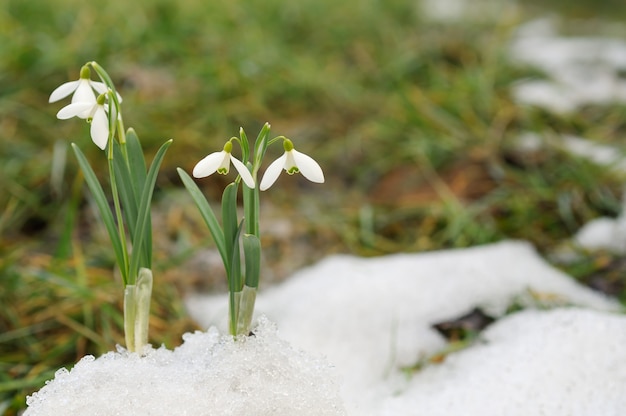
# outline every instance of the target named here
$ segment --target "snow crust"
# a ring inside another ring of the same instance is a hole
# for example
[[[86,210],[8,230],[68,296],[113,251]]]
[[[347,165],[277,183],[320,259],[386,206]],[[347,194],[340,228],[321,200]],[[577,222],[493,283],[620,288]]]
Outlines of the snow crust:
[[[478,415],[485,416],[570,415],[593,415],[614,416],[623,415],[626,408],[626,366],[624,362],[626,358],[626,317],[581,309],[559,309],[551,311],[530,310],[518,313],[496,324],[484,333],[481,344],[450,357],[441,365],[428,368],[411,380],[407,389],[387,401],[381,414],[385,416],[405,415],[454,416]]]
[[[235,341],[230,337],[221,336],[215,328],[185,335],[183,344],[173,351],[164,348],[154,349],[148,346],[143,356],[120,348],[118,352],[110,352],[96,359],[87,355],[70,370],[58,369],[54,379],[27,400],[28,408],[23,416],[82,415],[98,416],[129,415],[151,416],[156,415],[262,415],[266,416],[317,415],[337,416],[345,414],[333,370],[326,361],[293,348],[278,337],[274,326],[266,319],[261,319],[253,337]]]
[[[174,350],[147,348],[143,356],[120,349],[97,358],[86,356],[71,371],[60,369],[53,380],[28,399],[26,416],[71,415],[328,415],[389,416],[393,415],[472,416],[547,414],[554,416],[620,415],[626,404],[626,321],[617,302],[577,284],[568,276],[548,265],[527,242],[506,241],[474,248],[368,258],[333,256],[295,274],[288,281],[259,293],[256,335],[240,342],[221,335],[216,326],[226,325],[226,296],[191,296],[186,302],[192,315],[211,329],[184,336],[184,343]],[[477,307],[500,319],[485,330],[476,343],[461,351],[447,355],[441,364],[426,359],[448,348],[447,342],[432,326],[458,317]],[[503,315],[511,304],[525,308],[522,312]],[[408,371],[420,362],[427,365],[418,371]]]
[[[424,391],[429,383],[408,384],[405,369],[446,348],[446,340],[432,328],[433,324],[457,318],[478,307],[495,316],[501,316],[512,303],[531,308],[580,306],[600,311],[615,311],[620,309],[616,302],[576,284],[570,277],[547,264],[527,242],[505,241],[500,243],[460,250],[450,250],[419,254],[400,254],[368,259],[349,256],[334,256],[297,273],[280,286],[269,288],[258,295],[257,310],[277,323],[282,337],[298,348],[323,354],[336,366],[343,380],[342,393],[349,415],[393,414],[386,406],[400,414],[412,414],[415,404],[412,398],[431,394]],[[518,340],[527,338],[527,351],[535,351],[538,358],[535,366],[545,366],[539,345],[559,327],[559,322],[542,321],[534,332],[529,330],[542,311],[519,318],[505,318],[498,324],[510,328],[494,332],[516,334]],[[225,325],[226,297],[193,295],[186,302],[192,316],[203,325]],[[489,350],[485,350],[477,359],[467,358],[467,365],[450,380],[453,386],[455,377],[468,382],[489,360]],[[530,366],[513,368],[520,385],[552,385],[556,379],[537,380]],[[509,389],[511,403],[527,399],[532,409],[547,405],[548,396],[528,397],[523,388],[517,395]],[[563,377],[569,377],[567,387],[590,381],[579,377],[578,365],[587,366],[589,361],[573,361]],[[508,383],[505,372],[494,373],[489,387],[496,395],[499,386]],[[577,342],[569,346],[564,340],[562,348],[582,349],[580,354],[588,354],[589,343]],[[588,342],[611,345],[616,341],[598,336]],[[509,344],[504,342],[499,350],[504,357]],[[575,327],[578,321],[573,314],[569,326]],[[441,376],[439,386],[445,390],[445,377]],[[453,396],[439,396],[442,401],[453,400]],[[620,336],[626,336],[626,325],[622,326]],[[626,371],[626,361],[617,368]],[[421,381],[424,376],[418,373],[414,378]],[[575,332],[584,337],[584,328]],[[479,411],[465,415],[484,415]],[[579,402],[589,401],[582,395]],[[619,385],[626,390],[626,381]],[[494,335],[494,342],[502,337]]]

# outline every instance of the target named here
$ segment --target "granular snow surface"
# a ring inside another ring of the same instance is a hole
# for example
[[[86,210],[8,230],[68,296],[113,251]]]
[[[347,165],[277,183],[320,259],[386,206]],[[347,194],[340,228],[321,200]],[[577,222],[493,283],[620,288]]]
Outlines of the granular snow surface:
[[[298,348],[325,355],[341,375],[344,402],[350,415],[462,415],[466,416],[547,414],[554,415],[613,415],[619,409],[626,409],[626,395],[616,393],[626,391],[626,318],[614,313],[620,309],[616,302],[577,284],[568,276],[546,263],[527,242],[505,241],[500,243],[478,247],[418,254],[401,254],[369,259],[336,255],[297,273],[281,285],[262,291],[258,298],[256,310],[276,322],[281,336]],[[430,364],[420,371],[409,373],[405,370],[448,347],[446,340],[432,328],[434,324],[462,316],[475,308],[480,308],[492,316],[501,318],[484,332],[477,343],[460,352],[449,355],[443,364]],[[186,301],[191,314],[204,325],[225,325],[227,297],[194,295]],[[510,305],[527,308],[524,312],[504,315]]]
[[[55,378],[27,400],[29,406],[23,416],[104,416],[123,415],[146,416],[184,415],[283,416],[300,415],[317,416],[321,415],[338,416],[345,414],[332,368],[323,360],[294,349],[277,336],[275,327],[265,319],[261,319],[254,336],[236,342],[231,337],[221,336],[214,327],[208,331],[184,335],[184,344],[173,351],[164,348],[154,349],[147,347],[143,355],[122,350],[108,353],[96,359],[92,356],[85,357],[69,371],[65,369],[57,371]]]

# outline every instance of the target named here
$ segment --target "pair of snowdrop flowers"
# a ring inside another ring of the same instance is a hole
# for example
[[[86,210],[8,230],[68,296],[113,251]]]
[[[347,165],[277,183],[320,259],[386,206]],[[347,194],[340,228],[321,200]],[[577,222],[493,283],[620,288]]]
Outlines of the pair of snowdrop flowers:
[[[91,124],[90,133],[92,140],[100,149],[104,150],[108,142],[110,130],[108,117],[109,109],[107,102],[107,97],[110,91],[104,83],[91,80],[89,67],[86,65],[81,68],[79,80],[67,82],[55,89],[51,94],[49,98],[49,104],[58,101],[68,96],[73,93],[71,103],[60,110],[57,114],[57,118],[64,120],[74,117],[78,117],[86,120]],[[123,101],[119,94],[117,96],[118,102]]]
[[[110,132],[110,126],[108,117],[109,109],[106,97],[112,92],[104,83],[91,80],[89,67],[86,65],[81,68],[79,80],[64,83],[52,92],[49,99],[50,103],[58,101],[73,93],[71,103],[57,112],[57,119],[68,119],[74,117],[85,119],[91,124],[90,133],[92,140],[103,151],[108,143]],[[269,165],[259,185],[261,191],[268,189],[278,178],[283,169],[290,175],[299,172],[310,181],[317,183],[323,183],[325,179],[321,168],[315,160],[306,154],[296,151],[291,140],[283,137],[284,154]],[[215,172],[226,175],[232,163],[246,185],[251,189],[255,188],[255,180],[250,172],[243,163],[232,155],[232,138],[224,146],[223,151],[211,153],[196,164],[193,170],[193,176],[197,178],[207,177]],[[116,98],[121,103],[122,99],[117,93]]]
[[[309,156],[303,153],[296,151],[292,142],[288,138],[283,138],[283,142],[284,154],[269,165],[260,183],[259,188],[262,192],[275,183],[275,182],[283,169],[290,175],[300,172],[307,179],[316,183],[324,183],[324,178],[323,171],[317,162]],[[232,155],[232,138],[224,146],[222,151],[212,153],[197,163],[193,170],[193,177],[200,178],[206,177],[216,172],[220,174],[228,174],[231,162],[246,185],[251,189],[255,188],[255,180],[250,172],[243,163]]]

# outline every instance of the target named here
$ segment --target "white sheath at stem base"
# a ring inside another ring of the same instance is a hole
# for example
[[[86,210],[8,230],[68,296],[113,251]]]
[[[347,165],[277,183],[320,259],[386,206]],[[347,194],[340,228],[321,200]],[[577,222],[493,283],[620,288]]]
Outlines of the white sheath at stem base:
[[[248,335],[249,333],[254,310],[254,306],[256,298],[257,289],[255,288],[244,285],[241,295],[237,320],[237,335]]]
[[[149,320],[150,306],[153,278],[151,270],[146,268],[140,268],[138,276],[135,285],[126,285],[124,293],[124,322],[125,338],[127,349],[132,352],[141,352],[148,343]]]

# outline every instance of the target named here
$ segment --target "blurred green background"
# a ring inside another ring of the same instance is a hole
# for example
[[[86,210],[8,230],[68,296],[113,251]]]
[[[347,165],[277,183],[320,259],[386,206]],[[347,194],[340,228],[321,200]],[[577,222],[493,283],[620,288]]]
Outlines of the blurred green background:
[[[154,210],[156,277],[151,335],[153,345],[177,346],[182,333],[195,328],[182,307],[182,294],[192,290],[217,290],[224,287],[208,234],[180,185],[175,167],[190,170],[199,159],[220,148],[242,126],[253,138],[265,121],[271,122],[273,134],[290,136],[298,149],[315,157],[325,169],[327,183],[321,186],[287,175],[263,196],[264,285],[280,280],[297,268],[335,252],[371,255],[461,247],[512,238],[530,239],[547,257],[590,218],[620,213],[623,177],[551,147],[533,155],[519,154],[514,144],[520,133],[571,134],[618,146],[626,129],[623,105],[588,106],[568,117],[514,104],[510,95],[511,84],[525,76],[542,76],[536,70],[511,66],[507,53],[514,29],[537,16],[559,15],[572,33],[580,20],[624,38],[626,29],[613,24],[626,16],[624,2],[583,0],[542,2],[479,1],[457,19],[440,20],[428,13],[427,2],[396,0],[204,1],[0,0],[0,411],[12,415],[25,406],[24,396],[42,386],[58,367],[71,364],[85,354],[100,354],[123,342],[120,311],[121,283],[113,271],[113,258],[68,144],[76,141],[106,179],[104,155],[89,141],[88,126],[79,120],[59,121],[54,116],[64,103],[48,104],[48,95],[58,84],[76,79],[82,64],[95,59],[108,70],[123,97],[126,127],[134,127],[149,155],[166,139],[174,138],[159,178]],[[625,298],[621,259],[609,253],[583,253],[576,263],[561,266],[584,282],[602,275],[618,297]],[[218,200],[225,181],[220,177],[200,181],[210,199]]]

